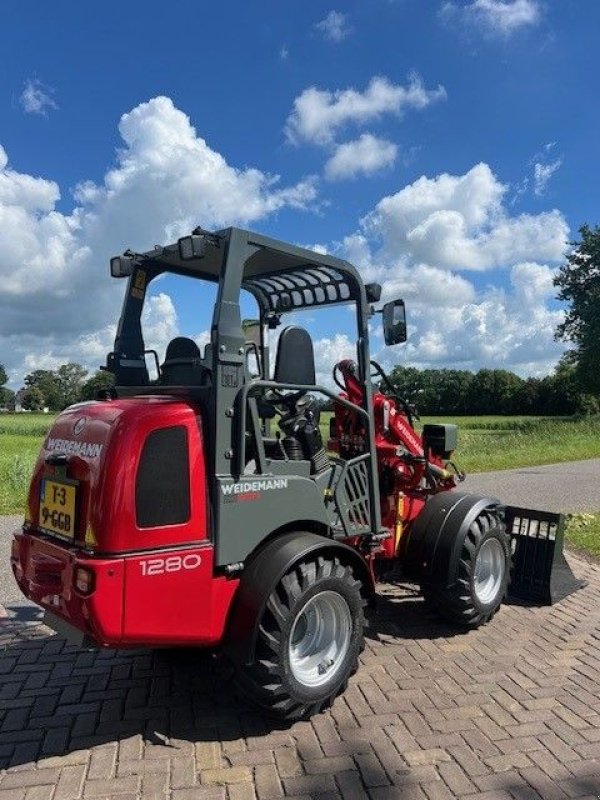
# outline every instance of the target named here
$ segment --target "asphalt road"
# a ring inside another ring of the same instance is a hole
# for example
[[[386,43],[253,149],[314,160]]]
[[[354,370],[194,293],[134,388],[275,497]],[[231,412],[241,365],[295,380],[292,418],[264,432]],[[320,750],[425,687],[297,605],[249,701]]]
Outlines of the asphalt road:
[[[587,460],[493,472],[475,474],[468,476],[462,487],[469,492],[487,494],[497,497],[507,504],[562,513],[600,511],[600,459]]]
[[[469,475],[461,488],[471,492],[494,496],[509,504],[558,512],[600,511],[600,459],[567,463]],[[0,605],[4,606],[9,614],[19,614],[22,618],[27,616],[26,608],[31,605],[19,592],[14,581],[9,563],[11,533],[21,523],[21,516],[0,517]],[[2,612],[0,606],[0,620]]]

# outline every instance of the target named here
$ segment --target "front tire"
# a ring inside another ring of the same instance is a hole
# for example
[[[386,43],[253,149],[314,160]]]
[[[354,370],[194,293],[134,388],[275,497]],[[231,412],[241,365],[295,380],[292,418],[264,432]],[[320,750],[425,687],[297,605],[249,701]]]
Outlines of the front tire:
[[[459,557],[456,582],[449,588],[426,584],[421,586],[422,592],[427,603],[446,619],[467,628],[476,628],[490,620],[500,606],[506,594],[510,571],[510,549],[509,538],[501,521],[494,510],[486,509],[478,515],[469,527]]]
[[[355,577],[351,566],[344,564],[336,557],[317,556],[313,559],[298,563],[281,579],[268,598],[262,617],[257,622],[257,643],[254,661],[237,670],[236,681],[244,696],[268,712],[288,720],[300,719],[316,713],[329,704],[346,686],[349,677],[357,668],[359,654],[364,645],[364,600],[361,593],[361,584]]]

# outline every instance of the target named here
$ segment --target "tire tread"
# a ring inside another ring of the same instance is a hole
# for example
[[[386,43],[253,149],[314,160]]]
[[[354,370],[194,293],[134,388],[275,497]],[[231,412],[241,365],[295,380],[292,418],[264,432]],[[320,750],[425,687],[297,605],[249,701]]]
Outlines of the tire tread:
[[[427,605],[432,608],[441,616],[451,622],[470,628],[475,628],[488,622],[497,611],[506,593],[510,569],[509,568],[510,552],[508,534],[502,532],[503,526],[497,514],[486,508],[470,525],[465,538],[458,562],[458,578],[451,588],[422,584],[421,589]],[[497,531],[505,550],[507,560],[506,565],[505,585],[496,606],[484,612],[475,602],[471,590],[473,571],[476,553],[482,541],[492,530]]]
[[[356,671],[358,664],[358,655],[364,648],[364,609],[367,603],[361,591],[362,585],[355,577],[351,565],[343,563],[338,556],[327,557],[319,555],[314,558],[298,563],[281,579],[268,598],[263,615],[257,626],[257,638],[255,659],[253,663],[236,669],[235,680],[238,689],[243,696],[266,711],[286,720],[297,720],[313,715],[329,705],[347,687],[348,677]],[[343,582],[345,587],[360,597],[360,614],[356,624],[360,627],[359,646],[340,683],[328,697],[307,701],[302,701],[292,696],[286,688],[283,672],[282,630],[289,621],[293,607],[303,593],[318,583],[332,579]]]

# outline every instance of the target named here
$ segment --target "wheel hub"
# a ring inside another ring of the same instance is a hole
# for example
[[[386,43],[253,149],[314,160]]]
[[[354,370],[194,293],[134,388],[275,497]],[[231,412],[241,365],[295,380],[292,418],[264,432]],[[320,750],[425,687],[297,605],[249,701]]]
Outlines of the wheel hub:
[[[486,605],[496,600],[504,581],[506,566],[506,555],[501,543],[497,538],[489,538],[482,545],[476,557],[473,574],[473,582],[474,592],[479,602]]]
[[[352,625],[352,619],[350,609],[344,597],[336,592],[327,590],[314,595],[303,607],[296,618],[291,632],[289,648],[289,661],[292,674],[299,683],[307,687],[319,687],[330,681],[337,672],[346,657],[350,644]]]

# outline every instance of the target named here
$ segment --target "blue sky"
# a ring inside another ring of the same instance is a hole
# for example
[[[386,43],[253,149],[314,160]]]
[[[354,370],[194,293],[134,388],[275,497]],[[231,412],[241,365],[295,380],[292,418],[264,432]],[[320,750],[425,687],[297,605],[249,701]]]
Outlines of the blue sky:
[[[598,223],[600,112],[594,59],[600,39],[600,5],[594,0],[363,0],[334,4],[318,2],[129,3],[73,4],[6,0],[0,38],[3,60],[0,84],[0,355],[17,387],[28,370],[77,360],[93,368],[110,348],[122,288],[108,281],[107,257],[130,246],[141,249],[171,239],[198,223],[211,227],[239,224],[305,245],[320,247],[353,260],[369,279],[381,280],[388,295],[405,295],[409,311],[410,343],[386,352],[375,335],[372,348],[384,362],[460,368],[507,367],[524,375],[548,373],[563,349],[551,337],[562,312],[553,299],[552,275],[581,222]],[[155,286],[146,321],[150,341],[161,350],[178,331],[205,340],[207,302],[166,280]],[[347,311],[312,320],[320,361],[324,364],[352,351]]]

